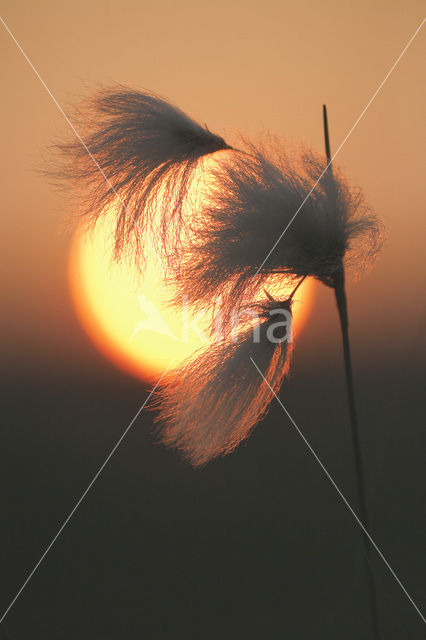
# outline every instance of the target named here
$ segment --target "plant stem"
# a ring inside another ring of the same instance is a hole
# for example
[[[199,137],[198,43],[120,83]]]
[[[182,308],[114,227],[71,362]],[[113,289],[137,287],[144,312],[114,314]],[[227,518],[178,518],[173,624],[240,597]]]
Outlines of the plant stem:
[[[340,320],[342,335],[347,392],[353,446],[356,478],[359,505],[360,519],[368,532],[369,527],[365,493],[363,471],[361,450],[357,417],[351,358],[348,321],[347,303],[345,287],[345,277],[343,264],[334,277],[334,289]],[[368,538],[363,533],[363,538],[366,560],[366,566],[368,589],[374,637],[376,640],[380,638],[376,597],[373,573],[371,563],[371,550]]]
[[[356,480],[360,515],[360,519],[368,532],[369,529],[368,518],[365,494],[361,450],[357,418],[352,368],[348,324],[348,318],[344,267],[342,262],[333,279],[333,283],[340,320],[342,335],[347,392],[354,455]],[[380,640],[377,605],[373,573],[371,563],[371,550],[368,537],[363,533],[369,601],[372,619],[373,633],[375,640]],[[331,155],[327,111],[327,106],[323,104],[323,120],[325,147],[327,162],[327,172],[332,173]]]
[[[289,298],[289,300],[290,302],[293,298],[295,294],[306,278],[307,277],[306,275],[302,277],[296,286],[293,290]]]
[[[327,162],[330,163],[331,159],[331,155],[329,137],[327,110],[325,103],[323,106],[323,122],[324,132],[325,146]]]

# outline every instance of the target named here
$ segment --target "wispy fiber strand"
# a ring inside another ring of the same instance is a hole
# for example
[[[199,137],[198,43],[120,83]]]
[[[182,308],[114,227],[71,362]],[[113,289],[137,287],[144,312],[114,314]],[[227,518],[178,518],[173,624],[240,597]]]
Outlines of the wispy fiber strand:
[[[270,311],[279,308],[290,313],[291,299],[281,303],[271,300],[263,303],[259,309],[261,321],[257,328],[249,327],[241,329],[235,342],[228,338],[213,344],[181,365],[160,388],[156,403],[161,408],[156,421],[159,425],[159,435],[162,442],[181,451],[186,459],[196,466],[204,465],[215,457],[230,453],[248,436],[251,430],[267,411],[272,398],[270,389],[264,381],[260,383],[257,371],[249,365],[251,356],[261,367],[270,386],[277,393],[289,368],[291,341],[291,327],[284,326],[284,321],[278,321],[276,315],[270,315]],[[272,342],[272,331],[277,342]]]
[[[341,309],[345,265],[352,263],[356,266],[377,252],[380,242],[380,223],[364,202],[361,192],[350,186],[337,169],[326,171],[295,219],[295,213],[326,167],[324,158],[304,146],[289,150],[275,137],[257,145],[244,140],[242,150],[234,150],[221,138],[195,122],[176,107],[154,94],[120,87],[101,91],[80,108],[82,136],[96,163],[78,141],[56,146],[64,162],[53,174],[61,180],[68,179],[83,190],[85,197],[82,213],[91,226],[113,207],[117,215],[115,231],[115,253],[118,258],[126,251],[142,267],[147,256],[146,246],[154,240],[178,293],[174,301],[180,305],[182,293],[187,295],[195,310],[210,306],[215,298],[221,298],[220,309],[224,322],[258,300],[271,276],[281,275],[283,287],[310,275],[335,289]],[[288,367],[288,344],[271,345],[265,337],[270,319],[261,324],[262,341],[258,344],[249,339],[250,329],[241,330],[236,345],[228,339],[215,344],[180,368],[161,393],[161,432],[165,441],[180,448],[194,464],[202,464],[212,457],[231,451],[261,417],[268,405],[265,388],[257,391],[258,380],[247,373],[250,356],[269,372],[273,388],[278,387]],[[205,177],[203,198],[191,198],[197,168],[203,168]],[[291,220],[291,224],[271,254],[270,250]],[[264,302],[262,316],[275,301]],[[212,159],[207,172],[203,162],[207,156]]]
[[[101,90],[78,108],[79,129],[92,158],[78,140],[55,146],[61,160],[49,174],[59,181],[69,181],[83,191],[84,197],[81,215],[91,226],[113,206],[117,214],[115,241],[115,253],[118,258],[126,248],[140,267],[144,263],[149,232],[158,242],[156,247],[167,257],[179,241],[182,221],[182,207],[199,160],[204,156],[217,151],[230,148],[224,140],[198,124],[179,109],[156,95],[122,87]],[[155,217],[159,209],[161,218]]]
[[[380,246],[381,226],[377,218],[365,204],[361,191],[350,186],[338,171],[326,173],[259,273],[257,272],[266,255],[290,220],[327,164],[323,157],[304,147],[290,153],[274,138],[268,143],[258,146],[246,142],[247,153],[235,152],[219,158],[212,169],[213,185],[198,214],[203,222],[182,257],[178,286],[196,306],[203,307],[215,296],[222,295],[225,307],[234,306],[251,299],[272,274],[280,273],[287,280],[310,275],[332,287],[335,274],[344,260],[357,266],[375,254]]]

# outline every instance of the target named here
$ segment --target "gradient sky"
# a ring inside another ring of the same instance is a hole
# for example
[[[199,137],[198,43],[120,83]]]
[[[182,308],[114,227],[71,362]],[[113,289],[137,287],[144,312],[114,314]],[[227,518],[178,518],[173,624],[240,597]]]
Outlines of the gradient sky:
[[[123,83],[161,93],[217,133],[231,137],[238,129],[254,135],[267,129],[282,136],[302,138],[322,151],[322,103],[328,106],[332,147],[335,151],[422,20],[423,2],[345,2],[219,1],[212,3],[184,0],[180,2],[11,2],[2,0],[0,13],[60,104],[66,109],[101,84]],[[62,223],[67,210],[65,195],[54,191],[40,174],[47,145],[69,133],[66,122],[7,32],[0,25],[2,151],[1,155],[2,223],[2,359],[10,371],[90,367],[91,352],[72,311],[66,281],[66,267],[71,234]],[[426,42],[424,27],[341,151],[338,160],[352,180],[362,185],[369,203],[382,215],[388,229],[384,251],[372,270],[349,288],[351,327],[357,361],[372,367],[400,367],[407,356],[420,357],[425,316],[425,231],[423,178],[425,89],[421,82]],[[298,344],[300,368],[312,368],[312,357],[323,366],[331,366],[340,349],[337,320],[330,291],[319,289],[311,319]]]

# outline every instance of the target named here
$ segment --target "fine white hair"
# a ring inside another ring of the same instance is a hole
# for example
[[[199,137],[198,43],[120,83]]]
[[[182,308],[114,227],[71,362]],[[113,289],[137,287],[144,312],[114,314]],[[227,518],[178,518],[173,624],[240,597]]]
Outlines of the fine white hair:
[[[169,255],[179,238],[182,221],[182,207],[199,160],[204,156],[229,147],[223,139],[201,126],[178,108],[155,94],[119,86],[98,91],[91,99],[81,104],[77,111],[78,127],[87,149],[78,140],[56,145],[53,149],[59,153],[60,162],[47,173],[58,182],[69,181],[84,193],[80,214],[90,227],[113,206],[117,216],[115,236],[115,253],[118,258],[126,248],[141,267],[146,257],[146,240],[158,240],[157,247],[165,255]]]
[[[177,370],[173,372],[159,390],[155,404],[160,410],[156,421],[159,425],[158,432],[162,442],[181,451],[186,459],[196,466],[204,465],[214,458],[231,452],[247,437],[254,426],[265,414],[273,397],[271,387],[277,394],[289,367],[292,338],[282,332],[280,340],[270,340],[270,328],[274,321],[269,311],[278,304],[289,313],[291,306],[290,301],[272,304],[269,300],[263,304],[261,311],[262,320],[255,340],[253,327],[247,327],[241,330],[236,341],[228,339],[213,344],[181,365]],[[263,373],[270,386],[260,377],[250,358],[254,361]]]
[[[350,186],[336,168],[326,171],[296,217],[292,219],[309,192],[326,167],[326,159],[305,147],[295,148],[289,153],[277,139],[270,139],[268,144],[256,145],[246,142],[247,153],[234,151],[218,158],[212,169],[213,181],[209,195],[203,202],[199,215],[203,223],[182,255],[178,284],[180,296],[184,292],[196,306],[202,306],[219,294],[225,299],[225,308],[240,304],[253,298],[271,274],[279,273],[288,281],[305,276],[313,276],[331,287],[336,272],[340,269],[343,262],[357,265],[376,253],[380,244],[381,226],[377,218],[366,206],[361,191]],[[291,221],[290,225],[278,243],[278,239]],[[264,262],[274,245],[275,249]]]
[[[235,449],[267,411],[273,392],[277,393],[289,368],[291,338],[287,336],[278,342],[269,340],[272,306],[277,304],[265,289],[278,273],[285,287],[310,276],[334,288],[346,265],[363,265],[380,247],[382,225],[366,205],[361,191],[351,186],[335,166],[326,170],[327,160],[305,146],[287,147],[275,137],[257,144],[242,140],[242,150],[236,150],[165,100],[153,94],[119,87],[101,90],[80,109],[81,133],[87,148],[77,141],[55,146],[65,162],[49,173],[56,179],[70,181],[84,190],[82,216],[92,226],[113,207],[115,214],[115,257],[130,255],[142,269],[153,244],[166,269],[165,281],[171,280],[176,292],[171,304],[181,304],[183,297],[191,303],[194,314],[220,298],[221,322],[228,323],[250,307],[264,290],[269,300],[259,303],[262,320],[256,330],[257,339],[253,339],[253,326],[246,322],[238,326],[236,335],[228,335],[187,360],[167,378],[157,395],[159,437],[163,442],[180,450],[196,467]],[[279,306],[290,313],[292,295]],[[264,374],[266,383],[251,362],[251,357]],[[213,327],[218,319],[213,309]],[[201,184],[201,197],[196,189]]]

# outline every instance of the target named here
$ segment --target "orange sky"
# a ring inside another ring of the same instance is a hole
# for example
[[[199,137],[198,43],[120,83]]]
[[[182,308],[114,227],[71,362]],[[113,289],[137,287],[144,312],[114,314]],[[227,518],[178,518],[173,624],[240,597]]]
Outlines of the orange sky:
[[[328,104],[332,149],[336,149],[421,21],[423,2],[284,2],[280,1],[154,2],[2,2],[0,13],[53,93],[65,108],[101,84],[124,83],[161,93],[217,133],[230,137],[238,129],[255,134],[267,129],[280,135],[300,137],[317,148],[323,149],[321,103]],[[60,224],[67,209],[64,195],[54,191],[36,171],[43,166],[42,155],[48,145],[68,131],[64,119],[9,36],[0,25],[1,123],[2,247],[2,348],[6,365],[16,372],[45,361],[50,366],[89,367],[91,356],[71,308],[66,279],[66,264],[71,237]],[[364,187],[368,202],[382,215],[387,226],[387,244],[374,269],[349,289],[351,325],[357,360],[396,368],[421,334],[426,312],[424,300],[426,226],[422,185],[422,147],[425,94],[421,81],[426,44],[425,26],[338,156],[348,175]],[[341,345],[336,339],[337,319],[329,290],[320,289],[311,317],[297,348],[320,362],[329,362]]]

